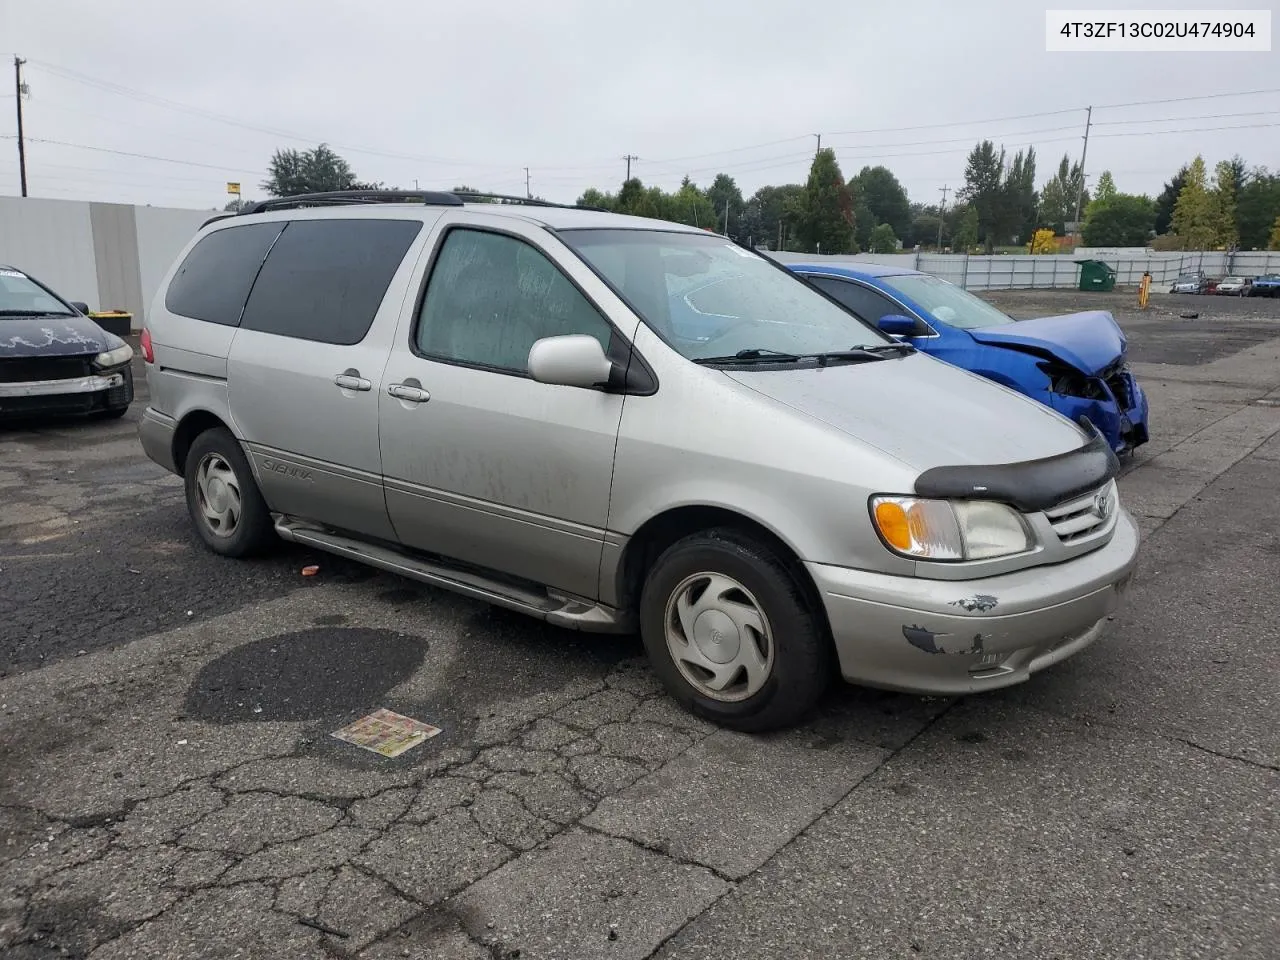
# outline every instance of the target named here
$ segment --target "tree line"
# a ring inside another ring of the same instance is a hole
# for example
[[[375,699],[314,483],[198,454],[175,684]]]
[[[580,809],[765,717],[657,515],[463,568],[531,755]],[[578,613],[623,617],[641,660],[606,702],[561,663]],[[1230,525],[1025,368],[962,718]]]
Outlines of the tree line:
[[[997,248],[1022,247],[1033,252],[1057,252],[1073,227],[1087,247],[1150,246],[1163,250],[1280,249],[1280,174],[1247,163],[1238,156],[1216,163],[1211,175],[1201,155],[1178,168],[1156,197],[1119,192],[1111,172],[1103,171],[1090,191],[1079,163],[1064,155],[1047,180],[1037,189],[1037,157],[1033,147],[1012,154],[984,139],[967,156],[963,185],[951,205],[912,202],[898,178],[885,165],[866,166],[846,181],[832,148],[817,150],[805,183],[763,186],[746,198],[732,177],[721,172],[703,189],[686,176],[675,191],[644,185],[638,177],[627,179],[615,193],[590,187],[577,200],[577,205],[688,224],[723,234],[745,245],[812,253],[884,253],[917,248],[992,252]],[[360,181],[348,163],[323,143],[312,150],[276,150],[261,188],[272,197],[348,189],[388,189],[384,183]],[[480,192],[461,185],[458,192]]]

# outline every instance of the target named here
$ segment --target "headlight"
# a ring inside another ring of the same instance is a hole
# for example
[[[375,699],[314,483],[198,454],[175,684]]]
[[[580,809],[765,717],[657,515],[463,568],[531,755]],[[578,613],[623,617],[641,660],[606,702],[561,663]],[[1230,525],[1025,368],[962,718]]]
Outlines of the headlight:
[[[98,354],[93,361],[95,367],[105,369],[120,366],[132,360],[133,352],[131,346],[126,343],[114,349]]]
[[[1006,505],[989,501],[950,501],[898,496],[880,496],[871,499],[871,512],[874,525],[888,547],[903,556],[930,561],[956,561],[985,559],[1021,553],[1032,548],[1033,543],[1022,516]]]

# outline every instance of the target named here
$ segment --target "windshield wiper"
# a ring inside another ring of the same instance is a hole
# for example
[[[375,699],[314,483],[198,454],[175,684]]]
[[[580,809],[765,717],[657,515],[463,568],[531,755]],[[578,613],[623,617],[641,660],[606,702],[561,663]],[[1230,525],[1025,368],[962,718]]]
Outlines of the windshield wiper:
[[[867,351],[879,354],[884,354],[895,351],[904,356],[914,353],[917,349],[912,344],[904,342],[893,343],[871,346],[863,348]]]
[[[762,348],[747,348],[739,351],[733,355],[705,357],[694,359],[695,363],[706,365],[723,364],[758,363],[781,362],[795,362],[806,358],[799,355]]]
[[[20,310],[0,309],[0,316],[33,317],[70,317],[75,315],[73,314],[34,310]]]

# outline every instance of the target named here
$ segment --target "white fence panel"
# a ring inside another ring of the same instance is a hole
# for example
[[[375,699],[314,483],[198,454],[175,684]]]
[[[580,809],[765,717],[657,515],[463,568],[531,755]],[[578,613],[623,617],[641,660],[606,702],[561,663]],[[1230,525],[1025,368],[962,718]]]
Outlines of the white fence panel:
[[[1233,274],[1251,277],[1280,272],[1280,252],[1156,252],[1112,251],[1095,249],[1096,257],[1077,254],[1049,255],[979,255],[918,253],[889,255],[815,255],[786,251],[767,254],[783,263],[871,263],[920,270],[971,290],[1038,289],[1073,289],[1079,286],[1080,260],[1100,259],[1115,269],[1117,286],[1138,286],[1145,271],[1151,274],[1153,287],[1158,290],[1186,272],[1200,270],[1210,277],[1220,277]]]

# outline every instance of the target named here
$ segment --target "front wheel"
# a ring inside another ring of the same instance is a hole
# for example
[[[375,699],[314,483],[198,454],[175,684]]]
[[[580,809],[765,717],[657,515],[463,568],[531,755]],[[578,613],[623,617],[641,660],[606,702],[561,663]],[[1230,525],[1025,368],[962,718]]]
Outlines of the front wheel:
[[[269,510],[261,494],[240,444],[226,427],[216,427],[199,434],[188,451],[184,469],[186,496],[189,513],[200,537],[213,552],[230,557],[246,557],[262,552],[274,540],[274,529]]]
[[[689,710],[726,727],[753,732],[792,725],[814,706],[830,681],[832,656],[824,619],[815,612],[796,571],[766,545],[735,531],[720,529],[691,535],[670,546],[651,567],[643,588],[640,607],[641,632],[651,663],[671,695]]]

